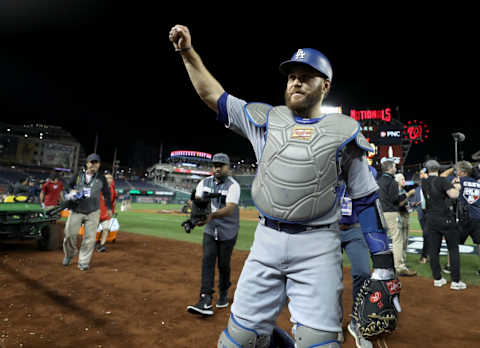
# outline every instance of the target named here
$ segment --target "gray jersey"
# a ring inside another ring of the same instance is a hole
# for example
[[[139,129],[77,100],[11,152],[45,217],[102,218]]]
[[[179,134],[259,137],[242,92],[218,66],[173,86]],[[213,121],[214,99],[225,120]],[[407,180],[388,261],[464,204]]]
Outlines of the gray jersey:
[[[367,161],[364,150],[360,149],[354,142],[350,142],[345,148],[341,160],[341,179],[346,183],[349,196],[353,199],[361,198],[375,192],[378,188],[375,180],[369,170]],[[266,140],[266,127],[256,122],[250,118],[245,114],[244,109],[246,102],[233,96],[228,95],[226,106],[228,115],[228,123],[227,127],[245,137],[251,142],[257,161],[259,162],[265,146]],[[340,209],[333,209],[325,215],[308,223],[310,225],[321,225],[330,224],[336,222],[340,219]]]

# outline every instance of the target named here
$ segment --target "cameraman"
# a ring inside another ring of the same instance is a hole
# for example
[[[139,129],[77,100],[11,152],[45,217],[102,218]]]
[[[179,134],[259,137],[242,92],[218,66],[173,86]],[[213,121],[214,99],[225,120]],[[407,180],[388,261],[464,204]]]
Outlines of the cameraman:
[[[63,248],[65,256],[62,262],[63,266],[68,266],[77,252],[77,238],[82,222],[85,227],[84,236],[79,253],[78,262],[78,268],[83,271],[88,270],[91,258],[95,247],[97,228],[99,224],[100,214],[100,195],[102,192],[107,208],[107,216],[112,217],[112,206],[110,188],[104,175],[99,173],[100,161],[99,155],[92,153],[87,158],[86,171],[73,176],[72,180],[66,187],[74,190],[66,196],[70,196],[77,194],[82,197],[75,202],[65,225],[65,236],[63,244]]]
[[[230,261],[234,246],[236,242],[239,228],[239,213],[240,185],[229,175],[230,169],[230,161],[228,155],[221,153],[216,153],[212,159],[215,174],[206,178],[199,182],[196,189],[196,197],[201,198],[213,193],[221,193],[220,197],[211,199],[210,205],[211,211],[206,220],[196,223],[197,226],[206,225],[203,236],[202,279],[201,283],[200,298],[197,304],[186,308],[191,314],[213,315],[212,304],[216,260],[218,257],[219,280],[219,296],[216,303],[217,308],[228,307],[228,290],[231,284],[230,279]]]

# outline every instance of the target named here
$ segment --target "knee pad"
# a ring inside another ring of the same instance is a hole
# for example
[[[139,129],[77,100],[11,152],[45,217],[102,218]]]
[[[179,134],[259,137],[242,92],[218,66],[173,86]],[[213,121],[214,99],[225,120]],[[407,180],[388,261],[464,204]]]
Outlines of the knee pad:
[[[341,348],[339,341],[337,340],[338,336],[338,332],[330,332],[318,330],[301,325],[297,325],[295,332],[295,342],[297,348],[309,348],[313,347],[332,348]]]
[[[226,329],[222,332],[219,338],[217,348],[268,348],[270,343],[270,336],[258,335],[256,331],[252,329],[247,328],[239,324],[235,319],[233,315],[231,315]]]

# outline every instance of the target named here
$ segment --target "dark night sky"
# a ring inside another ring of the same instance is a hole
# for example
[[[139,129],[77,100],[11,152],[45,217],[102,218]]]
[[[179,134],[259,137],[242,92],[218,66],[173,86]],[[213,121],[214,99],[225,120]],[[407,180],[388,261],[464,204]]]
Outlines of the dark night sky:
[[[180,58],[174,52],[167,36],[172,25],[179,23],[189,26],[194,46],[209,69],[229,93],[249,101],[261,101],[276,105],[283,103],[284,78],[278,73],[278,64],[287,59],[300,47],[315,47],[328,56],[334,68],[333,87],[326,104],[343,106],[346,113],[352,108],[400,108],[402,121],[417,119],[427,121],[432,131],[431,142],[412,147],[407,163],[422,161],[427,153],[444,161],[454,158],[454,142],[450,134],[458,130],[466,135],[466,141],[459,146],[468,160],[480,147],[475,138],[479,123],[474,116],[476,105],[470,85],[464,79],[474,79],[471,64],[476,54],[471,46],[474,40],[473,22],[467,18],[469,11],[463,8],[460,22],[455,9],[398,9],[343,13],[341,9],[322,15],[283,8],[282,15],[260,11],[250,14],[245,11],[237,15],[226,9],[224,14],[186,16],[181,9],[168,11],[156,2],[129,3],[98,1],[24,1],[21,8],[14,2],[2,2],[0,12],[0,119],[8,123],[19,124],[25,121],[40,121],[61,126],[69,131],[82,142],[87,152],[93,151],[95,132],[99,134],[99,153],[106,159],[113,158],[113,148],[118,147],[120,160],[125,164],[132,144],[141,141],[157,150],[164,145],[164,154],[173,149],[187,149],[210,152],[227,152],[234,156],[253,157],[248,142],[214,122],[215,116],[199,99],[191,86]]]

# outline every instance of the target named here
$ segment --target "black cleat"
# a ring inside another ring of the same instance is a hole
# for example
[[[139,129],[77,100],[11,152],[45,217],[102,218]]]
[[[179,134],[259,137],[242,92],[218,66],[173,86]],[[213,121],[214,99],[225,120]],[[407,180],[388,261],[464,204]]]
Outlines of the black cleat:
[[[188,306],[187,309],[188,312],[194,314],[198,314],[206,316],[210,316],[213,315],[212,304],[212,299],[211,295],[203,294],[201,294],[200,298],[197,304],[196,304],[192,306]]]

